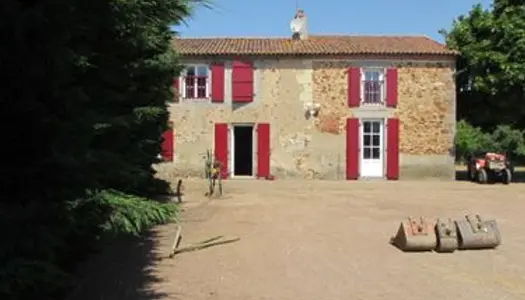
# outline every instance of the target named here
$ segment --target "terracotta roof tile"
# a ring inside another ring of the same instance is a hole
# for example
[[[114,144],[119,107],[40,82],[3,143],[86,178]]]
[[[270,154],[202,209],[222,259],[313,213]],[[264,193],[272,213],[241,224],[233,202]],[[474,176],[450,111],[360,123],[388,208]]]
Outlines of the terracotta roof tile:
[[[443,45],[427,37],[421,36],[344,36],[310,36],[305,40],[293,40],[289,38],[177,38],[173,40],[174,46],[181,55],[189,56],[194,55],[353,55],[357,54],[400,55],[457,55],[457,52],[450,50]]]

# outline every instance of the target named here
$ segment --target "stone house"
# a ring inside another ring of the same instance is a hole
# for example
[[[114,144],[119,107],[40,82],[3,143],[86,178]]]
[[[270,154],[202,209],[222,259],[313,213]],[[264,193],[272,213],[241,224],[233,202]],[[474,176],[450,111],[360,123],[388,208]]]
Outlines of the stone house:
[[[435,177],[452,180],[455,175],[453,142],[456,122],[455,71],[456,53],[437,42],[423,36],[319,36],[303,34],[298,38],[187,38],[175,38],[173,44],[181,56],[185,69],[174,81],[174,100],[169,105],[174,137],[169,140],[170,153],[167,164],[175,171],[190,176],[203,176],[205,150],[210,149],[224,165],[223,177],[340,179],[383,178],[392,180],[410,178]]]

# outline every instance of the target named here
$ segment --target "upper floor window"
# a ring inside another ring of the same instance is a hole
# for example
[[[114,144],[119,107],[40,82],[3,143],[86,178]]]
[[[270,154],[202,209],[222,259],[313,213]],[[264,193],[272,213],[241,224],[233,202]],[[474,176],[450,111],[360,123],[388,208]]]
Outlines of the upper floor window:
[[[189,65],[182,71],[181,76],[181,85],[182,97],[186,99],[205,99],[210,97],[210,71],[208,65]]]
[[[384,104],[385,94],[385,73],[384,69],[372,68],[366,69],[365,67],[362,74],[362,100],[363,104],[380,105]]]

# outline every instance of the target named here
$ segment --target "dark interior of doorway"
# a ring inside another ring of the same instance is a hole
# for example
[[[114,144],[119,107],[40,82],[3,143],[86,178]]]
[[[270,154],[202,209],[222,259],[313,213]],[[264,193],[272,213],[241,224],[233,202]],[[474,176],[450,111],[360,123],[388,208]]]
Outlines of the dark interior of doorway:
[[[239,176],[253,176],[253,126],[248,126],[244,125],[242,126],[234,126],[234,175]]]

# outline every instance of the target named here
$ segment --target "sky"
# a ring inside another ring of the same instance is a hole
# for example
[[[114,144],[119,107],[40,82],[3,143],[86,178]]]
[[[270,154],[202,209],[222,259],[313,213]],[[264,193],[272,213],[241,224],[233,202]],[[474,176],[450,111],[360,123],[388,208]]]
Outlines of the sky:
[[[318,34],[405,35],[425,35],[443,43],[443,38],[437,33],[441,28],[449,29],[454,18],[469,11],[474,4],[480,3],[488,9],[493,1],[485,0],[373,0],[364,1],[346,0],[212,0],[214,8],[198,8],[190,20],[186,21],[187,25],[182,25],[174,28],[183,37],[281,37],[291,36],[289,24],[295,13],[297,1],[299,7],[303,9],[308,17],[308,30],[310,34]]]

